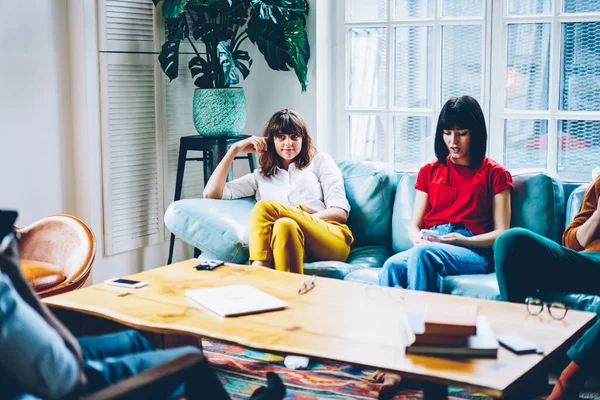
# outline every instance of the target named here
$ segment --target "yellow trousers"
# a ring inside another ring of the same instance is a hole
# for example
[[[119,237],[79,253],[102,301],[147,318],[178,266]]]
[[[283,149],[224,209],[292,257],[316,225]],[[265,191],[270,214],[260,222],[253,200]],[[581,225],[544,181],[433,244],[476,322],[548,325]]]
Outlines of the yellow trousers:
[[[300,205],[296,208],[271,200],[262,200],[257,202],[252,211],[249,244],[250,260],[267,261],[272,261],[276,270],[299,273],[303,274],[303,264],[305,257],[312,260],[323,260],[346,261],[354,238],[347,225],[320,219],[303,210]]]

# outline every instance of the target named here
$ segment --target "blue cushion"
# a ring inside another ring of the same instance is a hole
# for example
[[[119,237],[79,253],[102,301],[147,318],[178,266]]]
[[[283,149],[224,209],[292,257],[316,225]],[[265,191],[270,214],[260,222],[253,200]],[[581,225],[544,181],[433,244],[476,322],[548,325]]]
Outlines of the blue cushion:
[[[511,172],[513,176],[514,189],[511,198],[511,227],[523,227],[560,243],[564,225],[564,207],[565,201],[562,183],[558,177],[541,170],[516,170]]]
[[[489,300],[500,300],[499,288],[495,272],[490,274],[470,275],[461,275],[444,277],[443,284],[443,293]]]
[[[304,274],[309,275],[314,275],[339,279],[344,279],[347,275],[355,272],[361,270],[373,269],[378,270],[382,267],[383,263],[391,256],[391,249],[386,246],[362,246],[358,247],[353,247],[346,262],[328,261],[323,261],[304,263]]]
[[[338,164],[343,174],[346,193],[351,209],[347,224],[353,232],[355,246],[374,245],[389,245],[391,241],[392,209],[396,187],[396,175],[392,166],[384,163],[343,161]]]
[[[180,200],[172,203],[168,208],[165,214],[164,221],[168,229],[179,238],[201,250],[205,258],[214,258],[233,263],[243,263],[249,259],[248,246],[250,214],[255,202],[253,198],[233,200],[195,199]]]
[[[511,227],[521,227],[525,228],[559,242],[562,234],[564,221],[564,197],[562,185],[558,177],[554,176],[542,170],[511,170],[514,187],[511,198]],[[408,236],[407,228],[411,221],[414,204],[415,192],[414,186],[417,176],[417,172],[405,172],[399,178],[393,212],[392,245],[395,252],[400,252],[413,246]]]
[[[579,212],[584,196],[590,185],[591,184],[582,184],[574,190],[569,197],[566,207],[565,216],[565,229],[571,223],[574,218]]]
[[[357,270],[345,276],[344,280],[358,283],[374,285],[378,285],[379,279],[379,275],[381,271],[381,268],[373,268],[369,269],[363,269]]]

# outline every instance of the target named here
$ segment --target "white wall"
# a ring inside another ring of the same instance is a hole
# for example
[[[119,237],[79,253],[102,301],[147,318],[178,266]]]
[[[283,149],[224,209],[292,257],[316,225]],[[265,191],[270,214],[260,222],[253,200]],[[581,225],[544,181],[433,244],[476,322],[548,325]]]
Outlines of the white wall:
[[[311,56],[308,66],[308,87],[305,93],[301,94],[301,86],[293,70],[287,71],[275,71],[270,69],[257,47],[248,41],[245,44],[245,48],[253,59],[253,64],[248,78],[243,82],[247,103],[247,120],[245,133],[260,136],[265,125],[270,116],[279,109],[286,108],[294,109],[301,113],[305,119],[313,137],[317,138],[316,69],[316,6],[317,0],[309,0],[309,13],[306,30],[311,48]]]
[[[20,214],[17,224],[22,226],[48,215],[61,212],[70,213],[74,212],[73,163],[72,134],[70,114],[70,100],[69,41],[67,27],[67,0],[39,0],[34,2],[1,1],[0,18],[0,169],[2,176],[0,195],[0,208],[10,208],[18,210]]]
[[[88,223],[96,235],[98,246],[92,274],[94,283],[113,276],[121,276],[164,265],[168,255],[168,242],[138,250],[108,257],[104,257],[101,172],[98,52],[95,0],[39,0],[35,2],[15,2],[3,1],[0,16],[0,88],[0,166],[4,176],[0,199],[0,208],[16,208],[20,211],[19,225],[26,225],[44,216],[56,213],[74,214]],[[306,24],[311,51],[308,90],[304,95],[293,71],[283,72],[272,71],[254,46],[248,46],[254,61],[249,79],[243,83],[246,90],[248,118],[246,132],[258,135],[271,114],[280,108],[293,108],[303,114],[322,151],[317,128],[322,123],[317,100],[317,68],[323,69],[317,63],[317,0],[309,0],[311,10]],[[192,254],[189,246],[178,242],[174,260],[189,258]],[[247,164],[239,161],[236,175],[247,172]]]

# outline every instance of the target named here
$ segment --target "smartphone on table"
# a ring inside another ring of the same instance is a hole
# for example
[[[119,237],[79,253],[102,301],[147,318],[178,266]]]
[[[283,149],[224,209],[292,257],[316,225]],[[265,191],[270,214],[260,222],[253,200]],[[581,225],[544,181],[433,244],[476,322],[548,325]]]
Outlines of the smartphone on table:
[[[513,333],[506,333],[497,335],[497,339],[500,344],[505,347],[517,354],[528,354],[532,353],[543,354],[543,349],[538,345],[524,338],[517,334]]]
[[[198,270],[212,270],[220,266],[224,265],[224,262],[220,260],[201,260],[201,262],[197,265],[194,267]]]
[[[111,278],[113,279],[106,280],[104,283],[111,285],[130,288],[134,288],[134,289],[143,287],[148,285],[148,281],[139,281],[127,279],[119,278]]]

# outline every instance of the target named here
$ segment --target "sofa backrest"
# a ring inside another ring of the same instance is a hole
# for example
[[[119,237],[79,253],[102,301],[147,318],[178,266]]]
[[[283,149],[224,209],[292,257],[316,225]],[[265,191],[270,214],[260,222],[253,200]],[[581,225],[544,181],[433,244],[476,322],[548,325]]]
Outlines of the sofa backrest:
[[[574,190],[569,197],[567,202],[565,216],[565,229],[571,222],[578,213],[582,203],[584,196],[590,185],[589,183],[585,183],[587,184],[582,184]]]
[[[342,161],[338,165],[343,175],[346,193],[351,209],[348,220],[348,225],[352,231],[355,239],[354,245],[390,245],[391,239],[392,210],[396,186],[396,174],[392,165],[378,162],[364,162]]]
[[[565,202],[562,184],[558,177],[552,176],[545,171],[539,170],[512,170],[514,188],[511,198],[511,227],[522,227],[547,237],[555,241],[560,242],[564,226],[564,216]],[[407,229],[412,217],[415,195],[414,185],[416,181],[417,172],[406,172],[399,175],[398,183],[393,212],[392,237],[392,248],[397,252],[405,250],[413,246],[407,235]]]

